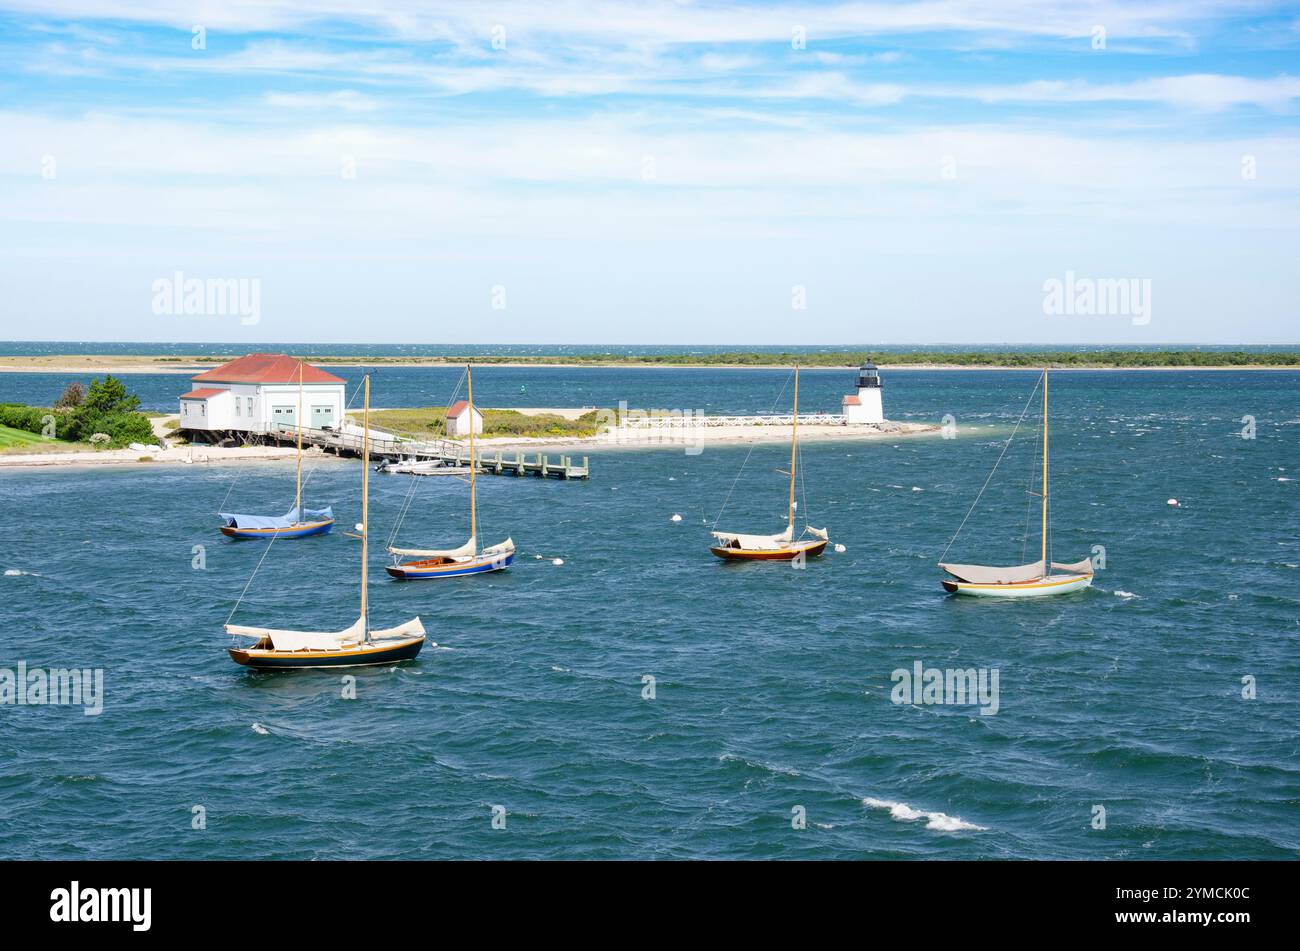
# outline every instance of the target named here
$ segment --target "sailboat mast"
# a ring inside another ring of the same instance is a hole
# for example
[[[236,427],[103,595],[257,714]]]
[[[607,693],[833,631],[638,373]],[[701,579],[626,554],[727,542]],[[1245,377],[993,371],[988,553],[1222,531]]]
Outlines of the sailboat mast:
[[[363,439],[363,498],[361,532],[361,569],[360,610],[366,641],[370,641],[370,633],[367,618],[368,516],[368,478],[370,457],[368,420],[370,396],[370,383],[368,373],[364,378]]]
[[[474,453],[474,409],[472,387],[472,369],[467,363],[468,414],[469,422],[469,451],[471,498],[471,539],[476,539],[476,469]],[[477,543],[475,543],[477,552]]]
[[[303,521],[301,506],[302,498],[302,425],[303,403],[303,365],[300,360],[299,371],[299,385],[298,408],[296,423],[297,435],[297,463],[295,508],[297,512],[296,517],[299,522]]]
[[[1048,551],[1048,370],[1045,366],[1043,373],[1043,448],[1042,471],[1042,522],[1041,555],[1044,567],[1044,578],[1050,573],[1050,567],[1047,561]]]
[[[795,366],[792,438],[790,472],[789,495],[789,527],[793,539],[793,531],[795,507],[795,476],[797,436],[798,396],[798,380],[799,368]]]

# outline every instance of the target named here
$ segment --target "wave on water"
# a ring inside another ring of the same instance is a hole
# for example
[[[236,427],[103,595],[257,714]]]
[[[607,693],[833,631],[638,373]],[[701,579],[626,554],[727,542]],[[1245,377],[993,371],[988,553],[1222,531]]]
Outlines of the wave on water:
[[[27,576],[40,577],[38,574],[18,569],[9,568],[3,572],[4,576],[16,577],[19,576]]]
[[[1123,590],[1116,590],[1112,593],[1119,598],[1130,599],[1137,598],[1138,596],[1131,592]]]
[[[260,735],[269,735],[270,731],[259,723],[255,722],[251,725],[251,729],[256,733]]]
[[[941,812],[933,812],[916,809],[903,803],[866,797],[862,801],[864,805],[873,808],[889,810],[891,817],[897,821],[909,822],[926,819],[926,828],[938,831],[987,831],[986,827],[980,826]]]

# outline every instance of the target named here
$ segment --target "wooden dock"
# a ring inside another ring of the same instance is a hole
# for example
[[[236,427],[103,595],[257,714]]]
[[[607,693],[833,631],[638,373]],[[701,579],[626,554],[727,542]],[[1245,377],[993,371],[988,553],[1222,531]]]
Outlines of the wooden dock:
[[[450,440],[410,440],[371,427],[369,451],[373,460],[392,463],[435,463],[449,467],[469,467],[468,447]],[[478,472],[497,475],[553,477],[565,480],[589,478],[589,459],[585,455],[578,464],[572,456],[562,455],[555,458],[541,452],[523,452],[505,453],[499,450],[476,453]],[[341,455],[361,455],[363,447],[362,431],[355,432],[302,428],[302,442]],[[268,437],[281,444],[295,444],[298,437],[297,430],[293,426],[281,425]]]

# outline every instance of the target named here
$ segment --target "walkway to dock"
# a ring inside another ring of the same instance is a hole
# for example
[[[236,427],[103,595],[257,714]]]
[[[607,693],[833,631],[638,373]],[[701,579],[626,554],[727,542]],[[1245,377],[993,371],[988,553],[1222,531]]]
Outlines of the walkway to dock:
[[[444,466],[469,466],[469,451],[466,445],[446,439],[411,440],[371,427],[369,434],[369,448],[372,458],[393,463],[439,463]],[[497,475],[532,475],[565,479],[589,479],[589,460],[585,455],[578,465],[571,456],[563,455],[554,460],[544,453],[505,452],[476,452],[479,471]],[[350,426],[345,429],[318,429],[303,427],[301,435],[304,444],[316,446],[339,455],[361,455],[363,448],[363,429]],[[283,444],[295,444],[298,437],[297,427],[281,424],[267,438]]]

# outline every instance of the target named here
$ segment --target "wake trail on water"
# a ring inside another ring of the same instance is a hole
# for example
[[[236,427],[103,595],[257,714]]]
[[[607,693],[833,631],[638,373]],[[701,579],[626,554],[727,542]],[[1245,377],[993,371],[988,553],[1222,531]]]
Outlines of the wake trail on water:
[[[891,817],[897,821],[909,822],[926,819],[926,828],[938,831],[988,831],[986,827],[967,822],[959,817],[951,816],[941,812],[934,812],[916,809],[904,803],[865,797],[862,801],[866,807],[889,810]]]

